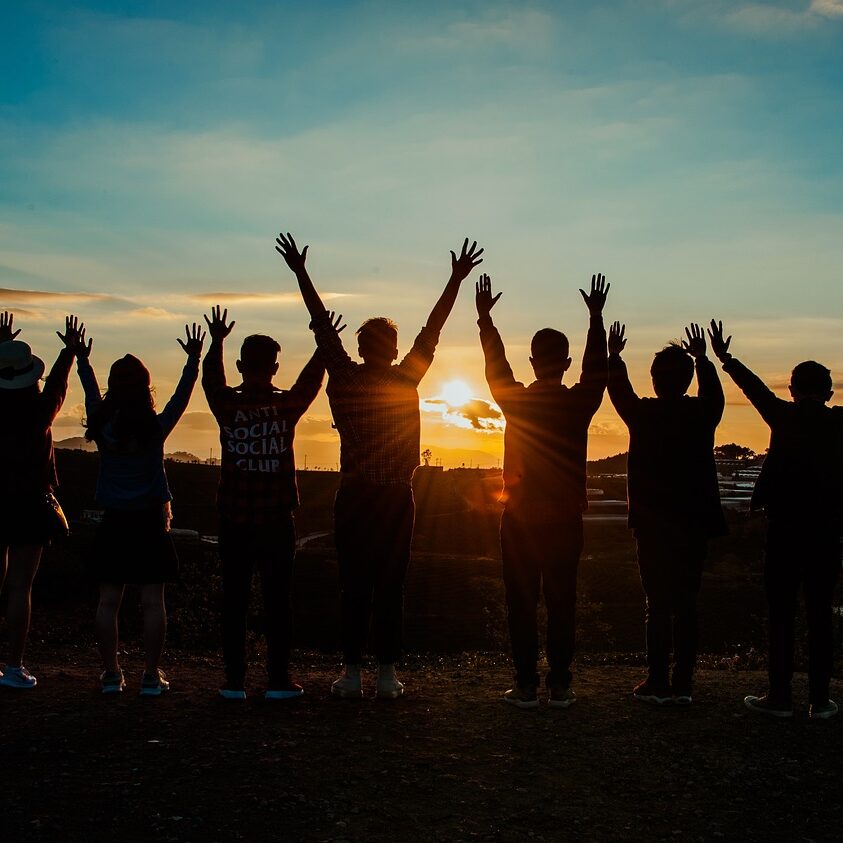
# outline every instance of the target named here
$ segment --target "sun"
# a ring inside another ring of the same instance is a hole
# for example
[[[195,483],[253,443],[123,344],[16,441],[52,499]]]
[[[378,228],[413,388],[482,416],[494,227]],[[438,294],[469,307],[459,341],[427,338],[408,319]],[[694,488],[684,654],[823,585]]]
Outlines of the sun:
[[[441,396],[444,401],[451,407],[461,407],[471,400],[472,396],[472,390],[463,380],[451,380],[443,385]]]

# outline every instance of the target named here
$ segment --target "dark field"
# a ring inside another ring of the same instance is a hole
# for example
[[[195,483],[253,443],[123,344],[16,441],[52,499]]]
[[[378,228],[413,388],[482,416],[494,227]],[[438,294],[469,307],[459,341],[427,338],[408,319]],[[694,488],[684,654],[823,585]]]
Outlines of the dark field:
[[[34,692],[0,694],[2,840],[10,840],[452,840],[667,839],[838,840],[843,807],[839,784],[842,720],[809,723],[803,710],[792,722],[760,722],[741,706],[741,697],[764,689],[764,604],[761,577],[762,521],[734,520],[730,536],[713,544],[700,601],[703,664],[692,710],[654,710],[632,700],[630,690],[642,673],[643,611],[633,544],[623,523],[588,522],[580,572],[579,653],[574,683],[580,701],[570,710],[516,711],[499,701],[510,680],[497,535],[499,477],[470,471],[417,473],[417,530],[406,600],[406,697],[396,703],[332,701],[327,691],[337,669],[338,625],[336,562],[330,535],[312,539],[300,552],[295,576],[296,672],[308,694],[290,705],[263,702],[261,613],[256,591],[247,704],[225,704],[214,695],[221,676],[216,623],[219,583],[214,546],[186,536],[178,541],[183,580],[169,589],[170,631],[164,665],[174,686],[167,698],[145,701],[136,696],[141,661],[138,608],[128,599],[120,622],[129,690],[119,700],[99,697],[92,622],[96,591],[83,575],[92,528],[80,524],[68,541],[48,552],[36,585],[33,630],[27,663],[40,680]],[[216,470],[205,466],[169,464],[177,526],[214,535]],[[300,537],[329,532],[336,474],[309,472],[299,478],[304,505],[296,517]],[[91,504],[97,462],[89,454],[60,453],[61,499],[72,520]],[[606,485],[606,498],[620,496],[622,480],[592,480],[590,486]],[[799,675],[795,698],[805,707],[804,675]]]

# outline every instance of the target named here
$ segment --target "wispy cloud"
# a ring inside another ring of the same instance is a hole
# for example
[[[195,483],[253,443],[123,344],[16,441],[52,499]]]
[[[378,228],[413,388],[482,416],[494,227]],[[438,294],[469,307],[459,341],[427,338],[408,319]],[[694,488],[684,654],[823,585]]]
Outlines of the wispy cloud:
[[[108,294],[77,291],[59,291],[27,290],[0,288],[0,300],[15,303],[19,302],[27,304],[51,304],[100,301],[125,301]]]
[[[301,304],[301,295],[297,292],[271,293],[262,292],[230,291],[224,292],[199,293],[191,296],[192,300],[205,304],[214,304],[218,303],[229,304],[233,303],[254,304],[264,304],[287,305]],[[323,301],[329,301],[341,298],[347,298],[355,294],[326,292],[320,294]]]
[[[500,432],[504,426],[503,416],[499,408],[491,402],[478,398],[474,398],[458,406],[451,405],[446,399],[435,397],[422,399],[420,405],[422,411],[440,416],[444,422],[463,428],[484,432]]]

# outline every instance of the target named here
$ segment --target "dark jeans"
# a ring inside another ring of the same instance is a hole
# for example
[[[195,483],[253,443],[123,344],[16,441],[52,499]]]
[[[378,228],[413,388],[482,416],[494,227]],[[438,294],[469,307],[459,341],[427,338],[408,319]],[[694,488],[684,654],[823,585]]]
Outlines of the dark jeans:
[[[800,587],[804,590],[809,656],[809,702],[820,705],[828,700],[833,663],[833,595],[840,568],[840,541],[838,531],[829,527],[771,520],[768,526],[765,556],[765,585],[769,616],[769,666],[770,698],[786,704],[790,704],[794,654],[794,624]]]
[[[549,670],[545,680],[548,687],[568,687],[572,679],[570,668],[573,659],[575,643],[576,580],[579,560],[583,545],[582,516],[577,513],[550,523],[531,523],[512,508],[506,508],[501,518],[501,546],[508,621],[512,653],[518,687],[537,685],[539,681],[537,670],[538,650],[537,610],[540,591],[543,590],[547,615],[547,658]]]
[[[707,540],[703,537],[663,526],[636,530],[638,560],[641,580],[646,599],[645,630],[649,679],[656,685],[669,687],[671,648],[675,660],[672,685],[679,691],[690,692],[696,660],[698,641],[697,598],[700,589],[703,565],[707,549]]]
[[[284,682],[288,675],[291,640],[291,612],[290,595],[296,536],[292,513],[283,513],[270,525],[243,525],[222,521],[220,525],[219,546],[223,579],[222,624],[223,652],[227,682],[233,685],[242,685],[246,671],[245,650],[246,626],[254,570],[259,571],[264,608],[267,645],[267,671],[270,685]]]
[[[371,619],[374,652],[380,664],[389,664],[400,660],[402,648],[404,583],[409,563],[415,508],[412,490],[409,485],[386,485],[357,481],[344,481],[337,493],[335,504],[335,533],[341,589],[343,656],[344,664],[358,664],[362,662]]]

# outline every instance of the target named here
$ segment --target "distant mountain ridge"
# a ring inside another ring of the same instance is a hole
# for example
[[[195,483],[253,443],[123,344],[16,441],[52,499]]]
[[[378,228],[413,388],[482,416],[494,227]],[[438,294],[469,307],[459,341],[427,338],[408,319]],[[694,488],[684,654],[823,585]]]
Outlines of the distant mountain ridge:
[[[97,448],[95,443],[88,441],[85,437],[79,436],[75,436],[53,442],[56,449],[71,450],[79,450],[87,452],[95,452]],[[165,454],[165,459],[172,460],[178,462],[196,463],[200,462],[199,458],[190,452],[182,451]]]

